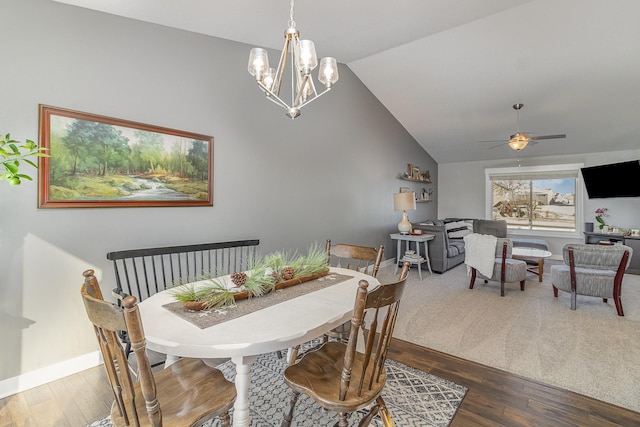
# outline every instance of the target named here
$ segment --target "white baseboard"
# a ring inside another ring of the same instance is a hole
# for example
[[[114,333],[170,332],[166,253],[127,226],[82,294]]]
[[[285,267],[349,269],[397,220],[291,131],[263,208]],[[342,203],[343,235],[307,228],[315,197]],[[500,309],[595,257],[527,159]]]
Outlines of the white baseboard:
[[[0,381],[0,399],[50,382],[79,372],[100,365],[102,361],[100,353],[97,351],[84,355],[17,376]]]

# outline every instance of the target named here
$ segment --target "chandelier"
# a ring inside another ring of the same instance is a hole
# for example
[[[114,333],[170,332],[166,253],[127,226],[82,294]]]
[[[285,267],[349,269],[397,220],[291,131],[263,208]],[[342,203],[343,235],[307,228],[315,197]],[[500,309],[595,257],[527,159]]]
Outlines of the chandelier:
[[[287,110],[286,114],[293,119],[299,116],[301,108],[313,101],[330,90],[332,86],[339,79],[336,59],[331,57],[322,58],[319,66],[318,79],[325,87],[324,91],[318,93],[310,73],[318,66],[318,61],[314,44],[311,40],[300,40],[294,19],[294,0],[290,1],[290,18],[284,34],[285,41],[277,68],[270,68],[267,51],[261,48],[253,48],[250,52],[248,67],[248,72],[255,77],[256,82],[268,99]],[[289,104],[280,97],[280,90],[283,82],[288,56],[290,56],[291,84],[291,100]]]

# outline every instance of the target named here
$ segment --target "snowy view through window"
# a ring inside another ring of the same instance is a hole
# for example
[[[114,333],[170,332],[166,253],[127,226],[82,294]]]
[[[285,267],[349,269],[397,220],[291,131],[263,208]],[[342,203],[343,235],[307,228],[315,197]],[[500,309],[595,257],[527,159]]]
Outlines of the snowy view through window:
[[[494,179],[492,181],[493,196],[492,203],[492,218],[506,220],[508,227],[522,229],[576,231],[576,211],[575,204],[576,178],[548,179]]]

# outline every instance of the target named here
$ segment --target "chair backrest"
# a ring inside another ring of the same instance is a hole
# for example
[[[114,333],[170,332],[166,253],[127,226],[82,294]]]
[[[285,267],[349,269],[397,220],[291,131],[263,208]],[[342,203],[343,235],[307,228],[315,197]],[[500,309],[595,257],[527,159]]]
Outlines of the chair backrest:
[[[93,325],[116,403],[123,417],[127,421],[127,425],[139,425],[139,417],[146,414],[138,414],[135,403],[135,395],[134,386],[125,351],[118,338],[118,331],[126,331],[129,335],[136,356],[140,386],[146,403],[148,419],[154,426],[162,424],[162,417],[159,404],[156,398],[156,385],[145,350],[145,339],[139,312],[135,297],[127,296],[122,302],[123,307],[104,301],[96,278],[93,270],[88,270],[83,273],[85,278],[81,292],[88,316]]]
[[[507,225],[505,220],[494,220],[474,219],[473,222],[474,232],[480,234],[488,234],[493,235],[499,238],[507,238]]]
[[[624,269],[628,268],[633,252],[631,247],[624,245],[615,245],[607,246],[603,245],[581,244],[565,244],[563,248],[563,259],[566,265],[570,265],[569,252],[569,248],[573,248],[573,259],[575,267],[584,268],[606,270],[617,270],[619,267],[625,252],[629,254],[624,266]]]
[[[337,258],[337,267],[345,268],[361,272],[376,277],[381,263],[384,251],[384,246],[380,245],[378,249],[363,246],[344,244],[339,244],[331,245],[331,240],[326,240],[326,247],[327,264],[331,266],[331,257]]]
[[[513,243],[511,239],[505,238],[498,238],[496,242],[496,246],[495,255],[496,258],[501,258],[503,254],[504,246],[505,243],[507,243],[506,252],[506,258],[512,258]]]
[[[189,245],[126,250],[110,252],[106,256],[113,264],[116,282],[114,293],[122,296],[131,294],[141,301],[156,293],[171,287],[181,281],[185,283],[194,281],[209,273],[214,274],[227,274],[236,271],[246,271],[251,258],[256,256],[259,239],[222,242]]]
[[[399,303],[403,293],[406,280],[409,274],[410,262],[405,262],[396,281],[386,284],[382,284],[367,293],[368,281],[360,280],[355,302],[349,339],[344,357],[339,396],[341,401],[345,400],[348,392],[356,393],[359,397],[365,388],[371,389],[373,385],[387,380],[384,365],[395,325],[399,307]],[[364,335],[364,343],[363,364],[354,365],[355,354],[358,346],[358,332],[363,324],[366,315],[367,321],[367,331]],[[359,379],[359,383],[352,386],[351,381],[353,367],[357,365],[360,371],[355,373],[354,377]]]

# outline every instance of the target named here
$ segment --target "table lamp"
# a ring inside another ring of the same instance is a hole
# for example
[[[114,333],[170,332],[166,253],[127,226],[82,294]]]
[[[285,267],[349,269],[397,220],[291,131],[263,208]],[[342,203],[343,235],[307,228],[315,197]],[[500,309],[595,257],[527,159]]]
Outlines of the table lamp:
[[[401,234],[409,234],[412,228],[411,224],[408,219],[406,210],[416,210],[416,205],[415,194],[412,192],[408,192],[406,193],[394,193],[394,210],[399,211],[403,211],[403,215],[402,219],[398,224],[398,229]]]

